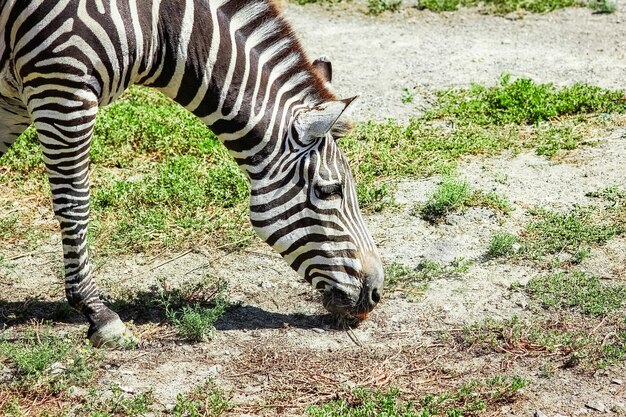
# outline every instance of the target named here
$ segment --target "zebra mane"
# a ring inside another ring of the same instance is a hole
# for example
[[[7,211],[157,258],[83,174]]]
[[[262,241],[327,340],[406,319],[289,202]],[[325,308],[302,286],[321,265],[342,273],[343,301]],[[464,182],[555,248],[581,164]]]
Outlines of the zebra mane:
[[[293,66],[291,73],[296,74],[302,71],[310,75],[313,89],[316,95],[314,98],[318,103],[337,99],[334,93],[326,87],[326,81],[321,76],[319,72],[314,69],[312,61],[308,56],[303,47],[293,28],[281,14],[279,6],[275,0],[245,0],[240,3],[250,4],[253,3],[262,3],[269,6],[269,10],[267,19],[274,19],[278,22],[279,30],[283,36],[290,39],[292,43],[292,50],[296,50],[300,57],[297,64]]]

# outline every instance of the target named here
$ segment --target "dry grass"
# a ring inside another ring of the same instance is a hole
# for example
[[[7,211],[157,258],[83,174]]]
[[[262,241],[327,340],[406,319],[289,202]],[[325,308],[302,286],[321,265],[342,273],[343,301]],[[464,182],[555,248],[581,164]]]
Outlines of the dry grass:
[[[402,399],[417,403],[427,395],[454,391],[467,382],[483,376],[494,376],[477,369],[460,371],[451,369],[449,364],[456,364],[463,355],[446,345],[417,346],[411,345],[392,347],[331,349],[323,350],[300,348],[277,348],[260,343],[245,348],[234,361],[228,363],[223,375],[228,382],[234,384],[236,391],[249,391],[251,387],[259,387],[259,397],[249,397],[237,403],[234,410],[235,414],[243,413],[277,415],[290,415],[301,413],[309,406],[340,399],[350,399],[355,389],[360,388],[370,391],[385,391],[391,388],[397,388],[401,394]]]

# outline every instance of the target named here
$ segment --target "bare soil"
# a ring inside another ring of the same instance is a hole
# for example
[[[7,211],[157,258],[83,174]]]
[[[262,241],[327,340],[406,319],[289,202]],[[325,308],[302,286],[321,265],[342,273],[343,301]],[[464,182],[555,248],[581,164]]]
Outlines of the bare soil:
[[[531,265],[486,259],[488,241],[496,230],[518,231],[528,220],[528,208],[536,205],[561,210],[590,202],[584,194],[611,185],[626,186],[626,129],[617,126],[607,137],[592,138],[598,145],[583,147],[553,161],[528,153],[490,158],[467,158],[457,170],[473,187],[506,195],[515,204],[513,214],[504,218],[487,209],[474,208],[435,226],[409,214],[412,204],[425,201],[440,180],[436,177],[399,183],[395,197],[400,208],[367,218],[386,265],[396,261],[414,267],[426,258],[446,265],[462,258],[474,261],[467,273],[437,279],[422,293],[388,292],[378,309],[353,334],[333,328],[314,291],[291,271],[277,255],[260,243],[242,251],[212,250],[203,247],[170,262],[174,254],[142,255],[102,260],[97,275],[104,292],[114,297],[130,292],[145,291],[161,280],[172,286],[210,274],[228,282],[230,299],[242,303],[219,320],[216,338],[208,343],[186,344],[163,323],[126,305],[122,310],[124,320],[136,318],[134,329],[145,340],[140,350],[107,352],[99,383],[104,387],[115,382],[131,393],[152,388],[163,410],[171,410],[178,393],[187,393],[210,377],[232,394],[236,407],[232,415],[303,415],[305,405],[333,399],[339,389],[359,385],[376,388],[399,385],[409,397],[456,387],[461,380],[499,373],[519,373],[532,381],[520,400],[492,411],[504,415],[531,415],[537,408],[549,415],[599,413],[586,406],[601,401],[607,408],[626,407],[626,387],[610,382],[626,374],[624,366],[616,366],[593,374],[561,368],[550,378],[541,377],[539,358],[512,360],[502,355],[469,353],[450,348],[436,339],[437,331],[457,332],[464,325],[486,318],[528,317],[533,314],[523,293],[509,290],[512,283],[524,284],[542,271]],[[435,90],[478,83],[495,84],[502,72],[565,85],[580,81],[611,88],[624,87],[626,42],[625,3],[620,1],[617,14],[595,16],[587,9],[568,9],[544,15],[496,17],[469,10],[440,14],[406,9],[376,17],[364,15],[362,2],[329,6],[284,4],[284,11],[313,57],[326,53],[334,61],[335,85],[341,95],[361,94],[360,106],[351,113],[356,120],[392,118],[405,120],[429,107]],[[48,318],[63,300],[59,236],[53,236],[47,243],[11,263],[15,266],[0,275],[3,316],[19,316],[24,308],[32,309],[32,318]],[[598,275],[623,279],[626,260],[626,239],[616,239],[594,253],[584,266]],[[85,323],[73,316],[58,325],[66,330],[86,329]],[[415,102],[403,104],[400,98],[404,87],[415,89]],[[2,249],[6,259],[29,251],[21,246]],[[42,221],[50,221],[50,213],[42,213]]]

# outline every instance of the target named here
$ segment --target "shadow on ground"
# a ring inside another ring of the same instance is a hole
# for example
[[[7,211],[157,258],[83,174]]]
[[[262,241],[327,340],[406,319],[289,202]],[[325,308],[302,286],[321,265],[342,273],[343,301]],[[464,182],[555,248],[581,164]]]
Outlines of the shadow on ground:
[[[274,329],[286,327],[305,328],[313,328],[333,325],[333,318],[329,315],[313,315],[298,313],[287,314],[276,312],[267,311],[259,307],[247,305],[232,305],[216,323],[216,330],[243,330]],[[79,313],[70,307],[66,300],[43,300],[31,298],[21,301],[9,301],[0,299],[0,329],[21,325],[35,321],[48,321],[72,324],[87,324],[86,319]],[[136,294],[131,300],[112,300],[106,304],[118,313],[123,321],[132,321],[138,325],[149,323],[159,323],[167,321],[165,307],[162,302],[162,293],[151,291],[144,291]],[[176,309],[186,304],[193,304],[198,302],[186,303],[179,300],[173,305]],[[211,307],[211,302],[200,302],[202,306]]]

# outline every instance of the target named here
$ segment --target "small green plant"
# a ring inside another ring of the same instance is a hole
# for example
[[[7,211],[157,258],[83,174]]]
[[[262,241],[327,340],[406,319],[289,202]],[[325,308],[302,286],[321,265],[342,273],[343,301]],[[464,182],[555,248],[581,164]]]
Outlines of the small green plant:
[[[505,214],[509,213],[514,209],[508,198],[494,192],[485,193],[481,190],[474,190],[465,205],[469,207],[486,207]]]
[[[204,385],[198,387],[191,393],[187,395],[177,394],[176,403],[172,411],[173,417],[199,417],[203,416],[212,417],[216,417],[220,416],[233,407],[223,390],[218,387],[212,380],[208,380]]]
[[[225,295],[226,288],[225,283],[219,283],[217,290],[210,300],[211,307],[206,306],[206,301],[202,302],[197,301],[190,305],[185,305],[181,306],[181,298],[174,293],[171,293],[166,296],[162,295],[161,302],[165,309],[166,317],[170,320],[181,336],[188,340],[193,342],[206,341],[212,338],[215,332],[215,324],[230,305]]]
[[[573,126],[557,126],[549,125],[545,127],[541,126],[537,129],[537,140],[538,142],[536,152],[538,154],[550,158],[554,157],[559,150],[572,150],[576,148],[583,139],[582,135],[575,132]]]
[[[516,246],[518,243],[518,239],[516,235],[509,233],[504,232],[502,233],[497,233],[493,235],[489,245],[488,252],[488,256],[493,258],[514,255]]]
[[[617,10],[617,6],[615,2],[610,0],[589,0],[588,6],[594,13],[599,14],[612,14]]]
[[[591,252],[589,248],[585,247],[581,247],[572,254],[572,263],[576,264],[580,264],[590,257],[591,256]]]
[[[402,92],[402,102],[406,104],[411,103],[414,101],[414,94],[412,90],[406,87],[405,87]]]
[[[378,15],[384,12],[389,11],[398,11],[402,3],[402,0],[368,0],[368,13],[372,15]]]

